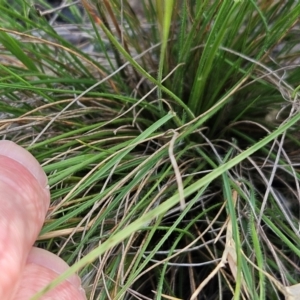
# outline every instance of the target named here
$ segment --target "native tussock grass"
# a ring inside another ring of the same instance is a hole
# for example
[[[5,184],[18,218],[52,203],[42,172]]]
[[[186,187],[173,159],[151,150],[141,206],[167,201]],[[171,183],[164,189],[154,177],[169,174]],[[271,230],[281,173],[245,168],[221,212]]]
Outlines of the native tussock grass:
[[[42,164],[50,180],[52,203],[37,245],[57,253],[73,266],[70,272],[79,271],[90,299],[170,299],[203,299],[278,299],[283,295],[297,293],[290,287],[299,283],[299,117],[298,91],[299,77],[297,40],[300,5],[291,0],[283,4],[267,1],[141,1],[139,6],[129,1],[102,1],[100,5],[84,2],[88,12],[82,21],[82,10],[72,6],[74,19],[69,26],[55,23],[51,14],[52,25],[24,3],[14,10],[2,3],[0,24],[0,70],[1,74],[0,129],[3,138],[12,139],[32,152]]]

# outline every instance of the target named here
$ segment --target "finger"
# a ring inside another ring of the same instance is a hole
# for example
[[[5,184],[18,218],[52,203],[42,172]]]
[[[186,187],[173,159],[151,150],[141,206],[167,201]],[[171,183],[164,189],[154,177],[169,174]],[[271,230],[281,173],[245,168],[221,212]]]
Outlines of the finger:
[[[53,280],[70,267],[65,262],[55,255],[43,249],[33,248],[30,253],[23,273],[19,289],[14,300],[28,300],[36,293],[49,284]],[[81,287],[81,283],[79,278],[77,275],[73,275],[55,288],[44,295],[41,299],[46,300],[54,299],[67,300],[71,299],[78,300],[84,300],[86,299],[84,291]]]
[[[12,299],[11,298],[16,289],[20,279],[20,274],[25,264],[29,252],[42,226],[49,204],[50,198],[49,191],[46,187],[47,183],[46,177],[35,158],[24,149],[9,141],[0,141],[0,271],[0,300]]]
[[[48,183],[48,181],[47,177],[45,173],[38,162],[33,155],[31,155],[28,151],[14,143],[15,142],[5,140],[1,140],[0,143],[0,155],[2,155],[11,158],[16,161],[18,162],[31,172],[33,176],[37,179],[42,188],[46,187]]]

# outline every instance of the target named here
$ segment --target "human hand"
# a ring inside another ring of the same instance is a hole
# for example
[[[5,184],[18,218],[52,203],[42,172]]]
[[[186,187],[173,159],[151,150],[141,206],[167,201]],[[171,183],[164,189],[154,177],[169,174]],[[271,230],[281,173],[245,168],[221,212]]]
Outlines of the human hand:
[[[47,185],[47,177],[37,161],[29,152],[12,142],[8,141],[0,141],[0,300],[29,300],[33,295],[44,287],[68,268],[68,265],[57,256],[45,250],[39,249],[32,246],[38,235],[43,224],[50,202],[50,194]],[[53,299],[62,300],[82,300],[86,299],[84,291],[81,287],[79,277],[74,275],[46,294],[40,299],[47,300]]]

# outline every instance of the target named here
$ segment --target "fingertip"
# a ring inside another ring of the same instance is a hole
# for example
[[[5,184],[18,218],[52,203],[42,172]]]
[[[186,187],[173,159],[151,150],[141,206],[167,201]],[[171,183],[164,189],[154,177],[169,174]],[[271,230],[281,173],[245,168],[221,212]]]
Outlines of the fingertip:
[[[23,148],[15,143],[11,141],[5,140],[1,140],[0,143],[0,155],[2,155],[10,158],[16,161],[25,167],[37,180],[41,186],[42,188],[46,188],[48,184],[48,180],[46,175],[39,163],[34,157],[33,155]]]
[[[34,247],[33,247],[30,252],[27,259],[27,263],[30,263],[34,264],[39,265],[48,269],[49,269],[58,274],[62,274],[63,273],[68,269],[69,269],[69,265],[59,257],[56,255],[46,250],[40,248]],[[71,284],[79,289],[81,286],[81,282],[80,278],[76,275],[74,274],[68,278],[68,280]]]
[[[40,293],[43,289],[45,293],[39,295],[39,299],[48,300],[58,299],[61,300],[87,300],[85,293],[81,292],[84,291],[75,287],[68,281],[64,281],[52,289],[50,290],[44,290],[49,284],[58,277],[58,274],[49,269],[42,266],[31,263],[28,263],[25,267],[22,279],[20,283],[19,288],[14,299],[22,300],[26,300],[30,299],[38,293]]]

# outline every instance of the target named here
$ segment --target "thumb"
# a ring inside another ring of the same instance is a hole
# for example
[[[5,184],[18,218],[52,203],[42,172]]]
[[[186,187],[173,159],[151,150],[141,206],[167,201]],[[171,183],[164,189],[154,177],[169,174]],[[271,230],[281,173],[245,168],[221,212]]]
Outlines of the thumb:
[[[27,257],[38,234],[42,226],[50,201],[50,195],[47,186],[47,180],[46,176],[36,160],[31,154],[24,149],[9,141],[0,141],[0,271],[0,299],[11,299],[17,288],[20,280],[20,275],[24,268]]]

